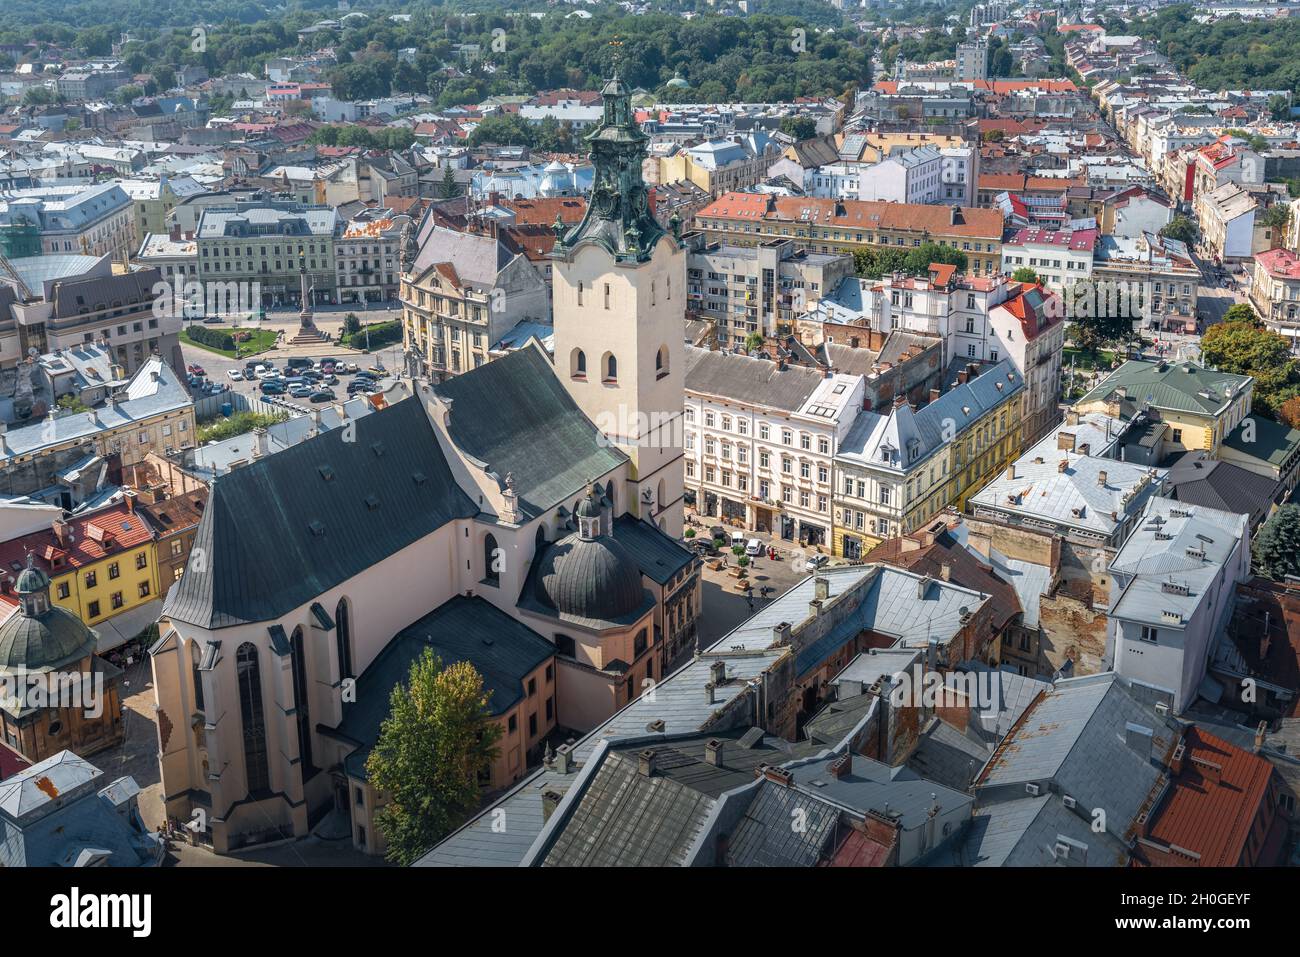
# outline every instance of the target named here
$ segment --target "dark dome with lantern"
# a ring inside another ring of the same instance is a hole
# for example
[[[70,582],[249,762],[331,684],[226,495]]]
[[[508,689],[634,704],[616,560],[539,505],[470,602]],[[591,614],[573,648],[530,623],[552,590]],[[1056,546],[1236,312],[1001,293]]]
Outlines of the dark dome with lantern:
[[[539,601],[556,609],[560,614],[605,622],[623,622],[637,617],[645,604],[645,591],[638,566],[627,551],[609,536],[586,540],[574,533],[547,548],[542,558],[536,581],[536,596]]]
[[[610,535],[602,533],[603,507],[600,494],[593,484],[575,510],[578,530],[546,548],[540,557],[533,581],[533,596],[537,602],[561,615],[604,624],[629,624],[644,614],[651,600],[642,583],[640,568],[627,550]]]

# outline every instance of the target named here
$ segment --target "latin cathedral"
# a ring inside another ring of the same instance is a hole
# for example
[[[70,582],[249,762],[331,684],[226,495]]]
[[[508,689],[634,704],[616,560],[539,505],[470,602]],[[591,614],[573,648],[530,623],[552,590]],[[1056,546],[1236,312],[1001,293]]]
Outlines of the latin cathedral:
[[[632,118],[629,91],[617,77],[604,86],[604,121],[587,137],[596,174],[586,218],[560,235],[554,250],[554,352],[529,346],[437,384],[408,376],[383,395],[377,410],[214,479],[186,571],[168,595],[152,654],[164,799],[169,816],[188,824],[219,852],[306,833],[319,826],[348,827],[354,845],[370,854],[384,851],[373,817],[385,798],[367,783],[366,760],[389,710],[389,694],[428,647],[446,664],[469,660],[482,675],[492,717],[502,728],[498,758],[479,775],[485,793],[509,786],[570,733],[590,729],[646,691],[694,647],[701,598],[698,560],[682,546],[685,254],[677,236],[664,231],[651,216],[641,170],[646,140]]]

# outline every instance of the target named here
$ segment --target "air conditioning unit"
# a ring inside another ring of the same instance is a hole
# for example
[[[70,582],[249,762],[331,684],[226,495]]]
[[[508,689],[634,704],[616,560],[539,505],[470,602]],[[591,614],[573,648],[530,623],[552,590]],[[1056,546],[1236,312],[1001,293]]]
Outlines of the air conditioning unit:
[[[1029,783],[1025,785],[1026,793],[1032,796],[1039,796],[1040,792],[1040,786],[1035,783]]]
[[[1071,796],[1065,795],[1062,799],[1064,807],[1072,810],[1076,808],[1078,802]]]

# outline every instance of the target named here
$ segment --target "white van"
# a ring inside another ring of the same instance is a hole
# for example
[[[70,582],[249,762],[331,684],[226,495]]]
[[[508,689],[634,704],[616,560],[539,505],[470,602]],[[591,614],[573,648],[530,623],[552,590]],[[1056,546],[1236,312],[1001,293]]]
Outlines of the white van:
[[[743,548],[745,544],[745,538],[744,533],[738,530],[732,530],[730,537],[730,543],[733,548],[739,546]]]

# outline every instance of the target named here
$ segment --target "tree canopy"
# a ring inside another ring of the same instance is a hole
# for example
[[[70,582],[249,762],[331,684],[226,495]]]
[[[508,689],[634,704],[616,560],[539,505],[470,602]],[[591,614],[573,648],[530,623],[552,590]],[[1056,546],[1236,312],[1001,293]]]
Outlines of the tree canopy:
[[[445,668],[430,648],[425,648],[422,657],[412,664],[407,683],[395,686],[390,697],[390,715],[382,724],[379,740],[367,759],[366,768],[370,784],[390,799],[377,813],[377,823],[387,842],[387,858],[401,865],[410,865],[426,850],[461,823],[480,801],[478,774],[496,758],[500,727],[489,719],[488,696],[484,691],[482,677],[469,662],[458,662]]]
[[[1300,506],[1289,504],[1281,507],[1264,523],[1252,544],[1252,556],[1255,569],[1260,575],[1279,582],[1289,575],[1300,575]]]

